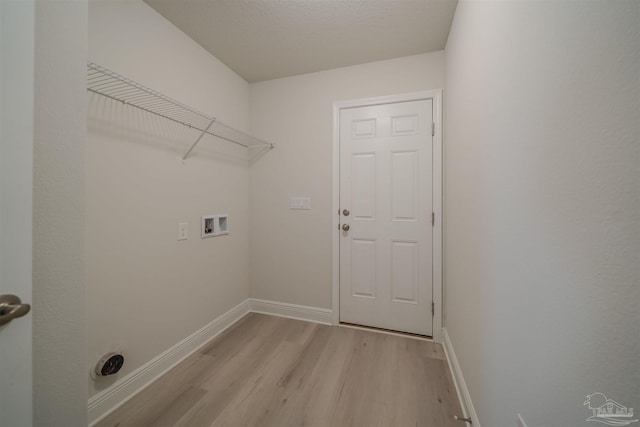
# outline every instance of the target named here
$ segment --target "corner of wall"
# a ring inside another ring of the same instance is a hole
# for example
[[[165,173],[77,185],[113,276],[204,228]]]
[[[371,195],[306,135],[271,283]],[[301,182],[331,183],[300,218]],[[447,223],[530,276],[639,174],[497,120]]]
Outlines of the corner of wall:
[[[84,204],[86,117],[86,73],[88,21],[86,0],[67,2],[36,2],[34,124],[34,178],[33,235],[33,312],[34,426],[74,426],[86,425],[87,416],[85,303]]]

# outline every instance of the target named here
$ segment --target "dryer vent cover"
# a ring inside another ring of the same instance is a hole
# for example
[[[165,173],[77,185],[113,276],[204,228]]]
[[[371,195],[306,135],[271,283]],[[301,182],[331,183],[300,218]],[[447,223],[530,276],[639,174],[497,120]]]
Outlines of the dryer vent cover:
[[[96,376],[105,376],[112,375],[118,372],[122,367],[124,363],[124,356],[119,353],[112,352],[104,355],[98,362],[95,367],[95,372]]]

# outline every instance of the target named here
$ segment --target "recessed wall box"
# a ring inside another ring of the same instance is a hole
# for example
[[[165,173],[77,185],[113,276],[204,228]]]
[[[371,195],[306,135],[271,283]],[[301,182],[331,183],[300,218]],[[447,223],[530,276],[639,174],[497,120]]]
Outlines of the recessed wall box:
[[[227,214],[219,214],[215,215],[210,215],[202,216],[202,238],[212,237],[216,236],[225,235],[229,234],[229,223]]]
[[[229,234],[229,228],[228,215],[226,214],[221,214],[217,216],[217,226],[216,235],[224,235]]]
[[[206,215],[202,217],[201,230],[201,238],[212,237],[216,235],[215,233],[216,229],[217,217],[214,215]]]

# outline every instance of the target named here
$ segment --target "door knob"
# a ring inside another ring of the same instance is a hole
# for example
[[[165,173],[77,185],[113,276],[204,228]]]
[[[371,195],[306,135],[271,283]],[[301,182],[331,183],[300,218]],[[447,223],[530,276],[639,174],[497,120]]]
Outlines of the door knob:
[[[348,224],[343,224],[341,228],[342,228],[343,231],[349,231],[350,227]]]
[[[343,212],[342,212],[344,216],[349,216],[350,212],[348,209],[344,209]]]
[[[21,317],[27,314],[30,310],[30,304],[22,304],[20,298],[14,295],[7,294],[5,295],[0,295],[0,326],[5,324],[16,318]]]

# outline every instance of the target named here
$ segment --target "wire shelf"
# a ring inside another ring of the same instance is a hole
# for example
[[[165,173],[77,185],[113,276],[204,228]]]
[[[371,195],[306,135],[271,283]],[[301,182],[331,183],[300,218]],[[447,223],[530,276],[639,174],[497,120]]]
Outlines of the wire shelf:
[[[198,111],[189,106],[146,87],[130,79],[92,62],[87,62],[87,91],[100,95],[180,124],[201,132],[197,139],[182,158],[186,160],[205,134],[211,135],[224,140],[247,148],[264,147],[271,149],[275,147],[272,143],[251,136],[213,117]]]

